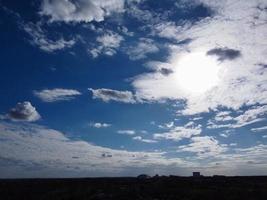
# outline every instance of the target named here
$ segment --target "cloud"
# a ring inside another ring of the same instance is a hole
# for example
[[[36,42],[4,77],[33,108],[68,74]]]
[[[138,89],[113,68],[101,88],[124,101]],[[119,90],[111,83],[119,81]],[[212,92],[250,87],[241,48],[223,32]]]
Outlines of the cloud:
[[[183,166],[185,163],[178,158],[166,159],[163,152],[150,152],[118,150],[99,146],[80,140],[72,140],[68,138],[62,133],[56,130],[42,126],[31,124],[20,124],[6,123],[0,122],[0,144],[1,148],[0,155],[0,178],[9,177],[25,177],[75,177],[98,176],[136,175],[144,171],[148,172],[152,165],[154,169],[165,169],[174,166]]]
[[[256,132],[261,132],[267,130],[267,126],[262,126],[264,127],[252,128],[251,131]]]
[[[154,139],[158,139],[159,140],[163,139],[168,140],[179,141],[185,138],[191,138],[192,136],[199,135],[201,133],[202,129],[201,130],[201,125],[196,126],[186,127],[179,126],[172,128],[170,131],[162,133],[155,133],[153,136]]]
[[[199,137],[193,137],[189,140],[191,140],[191,143],[187,145],[179,146],[179,150],[177,151],[191,152],[196,153],[199,157],[200,158],[205,158],[211,156],[215,156],[222,153],[223,151],[224,153],[227,149],[228,148],[223,145],[220,145],[218,141],[214,138],[209,136],[203,136]]]
[[[30,102],[26,101],[24,102],[19,102],[15,107],[11,109],[7,115],[9,119],[16,121],[26,121],[31,122],[39,120],[41,117],[38,112],[37,112],[35,107],[32,106]]]
[[[81,95],[81,93],[79,91],[71,89],[68,89],[56,88],[54,89],[47,89],[39,91],[34,91],[34,95],[41,99],[42,101],[47,102],[65,101],[71,100],[75,98],[77,95]]]
[[[167,99],[185,102],[185,106],[182,112],[185,115],[193,115],[214,110],[220,107],[225,107],[236,111],[245,106],[262,105],[267,103],[266,76],[266,71],[258,63],[265,63],[265,57],[267,49],[266,45],[262,45],[266,42],[267,29],[264,26],[267,20],[263,10],[256,7],[266,7],[265,0],[244,2],[232,0],[228,1],[217,1],[199,0],[194,3],[202,3],[207,7],[213,10],[213,15],[202,19],[194,23],[187,21],[179,23],[161,21],[150,26],[154,35],[159,37],[172,39],[173,44],[166,45],[170,53],[165,62],[159,65],[165,65],[174,72],[165,77],[157,70],[150,72],[144,73],[134,77],[132,84],[135,90],[136,97],[145,101],[154,101],[161,102]],[[177,78],[180,61],[186,58],[195,59],[194,55],[199,54],[205,59],[214,61],[214,66],[219,68],[218,73],[218,81],[210,88],[199,95],[189,94],[181,87]],[[189,35],[192,40],[185,46],[176,43],[185,40]],[[216,57],[223,61],[230,60],[232,62],[219,62]],[[209,56],[208,53],[217,56]]]
[[[223,111],[216,114],[215,119],[216,122],[212,121],[214,120],[209,120],[207,128],[211,129],[224,128],[239,128],[251,124],[265,120],[264,116],[267,112],[267,105],[262,105],[264,106],[257,106],[251,107],[241,114],[235,117],[229,116],[230,112],[228,111]],[[219,122],[228,122],[222,124]]]
[[[30,35],[31,39],[31,44],[38,47],[42,50],[49,53],[64,49],[72,47],[76,42],[74,39],[68,40],[66,40],[62,37],[56,40],[48,38],[46,33],[45,32],[42,28],[40,24],[27,23],[29,24],[23,24],[23,30]]]
[[[146,139],[145,139],[140,136],[136,136],[132,138],[134,139],[132,140],[135,140],[146,143],[157,143],[157,141],[156,140]]]
[[[97,46],[88,50],[89,54],[91,54],[93,58],[95,58],[102,54],[109,56],[112,56],[117,53],[117,49],[119,48],[122,41],[124,40],[122,36],[114,32],[109,31],[98,37],[96,38],[97,44]]]
[[[94,89],[90,88],[88,89],[92,92],[94,100],[95,99],[100,99],[105,102],[115,101],[125,103],[136,103],[136,101],[132,92],[128,91],[121,91],[109,89],[101,88],[103,89]]]
[[[213,56],[217,56],[219,61],[232,60],[233,60],[241,56],[241,52],[238,50],[226,48],[216,48],[209,50],[207,53],[207,55]]]
[[[125,135],[135,135],[136,134],[135,130],[118,130],[117,133]]]
[[[111,124],[105,123],[96,122],[92,122],[89,124],[91,127],[98,128],[106,128],[111,126]]]
[[[41,7],[40,14],[44,16],[48,16],[51,22],[59,21],[60,22],[62,21],[67,23],[72,22],[89,22],[94,21],[98,22],[103,21],[105,17],[109,16],[114,13],[120,13],[124,12],[124,4],[125,4],[124,0],[78,0],[74,2],[70,0],[60,0],[62,1],[54,0],[43,0]]]
[[[148,38],[140,38],[136,46],[131,46],[126,48],[128,48],[126,53],[128,54],[130,59],[133,60],[138,60],[146,58],[148,54],[155,53],[159,51],[159,48],[158,48],[153,40]]]

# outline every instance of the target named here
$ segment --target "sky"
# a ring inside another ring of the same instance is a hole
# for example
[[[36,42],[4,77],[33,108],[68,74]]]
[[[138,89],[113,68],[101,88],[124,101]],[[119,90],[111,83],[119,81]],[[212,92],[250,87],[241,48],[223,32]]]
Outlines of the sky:
[[[199,171],[205,175],[221,174],[226,175],[267,175],[267,4],[266,0],[79,0],[0,0],[0,178],[92,177],[107,176],[135,176],[139,174],[189,176],[194,171]]]

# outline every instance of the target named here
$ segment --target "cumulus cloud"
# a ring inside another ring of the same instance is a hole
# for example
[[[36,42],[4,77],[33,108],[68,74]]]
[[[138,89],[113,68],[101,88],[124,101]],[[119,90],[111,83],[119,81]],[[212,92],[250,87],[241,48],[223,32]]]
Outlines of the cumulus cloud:
[[[114,101],[125,103],[135,103],[136,101],[132,92],[128,91],[121,91],[109,89],[101,88],[103,89],[94,89],[90,88],[88,89],[92,92],[94,100],[95,99],[100,99],[105,102]]]
[[[124,12],[124,4],[125,4],[124,0],[79,0],[75,1],[67,0],[43,0],[41,6],[40,15],[44,15],[49,17],[51,22],[58,21],[62,21],[67,23],[72,22],[88,22],[95,21],[99,22],[104,20],[104,18],[114,13],[119,13]]]
[[[37,112],[36,108],[32,106],[30,102],[26,101],[24,102],[19,102],[15,107],[11,109],[7,115],[9,119],[16,121],[26,121],[31,122],[39,120],[41,117],[39,113]]]
[[[47,102],[65,101],[67,101],[73,99],[78,95],[82,95],[81,94],[79,91],[71,89],[68,89],[56,88],[54,89],[47,89],[39,91],[34,91],[34,95],[41,99],[42,101]]]
[[[117,133],[125,135],[135,135],[136,134],[135,130],[118,130]]]
[[[190,138],[193,136],[198,135],[201,133],[202,129],[201,130],[201,125],[196,125],[198,126],[184,126],[186,127],[179,126],[172,128],[170,131],[162,133],[156,133],[153,135],[154,139],[162,140],[163,139],[168,140],[179,141],[185,138]]]
[[[153,40],[148,38],[140,38],[136,46],[132,46],[127,49],[127,54],[128,54],[130,59],[133,60],[137,60],[146,58],[148,54],[155,53],[159,51],[159,48],[158,48]]]
[[[75,39],[66,40],[62,37],[56,40],[48,38],[46,33],[45,32],[42,28],[40,24],[27,23],[29,24],[24,24],[23,27],[24,31],[30,35],[31,39],[31,44],[38,47],[42,50],[49,53],[68,48],[72,47],[76,42]]]
[[[97,128],[106,128],[111,126],[111,124],[106,123],[94,122],[90,122],[90,124],[88,124],[92,127]]]

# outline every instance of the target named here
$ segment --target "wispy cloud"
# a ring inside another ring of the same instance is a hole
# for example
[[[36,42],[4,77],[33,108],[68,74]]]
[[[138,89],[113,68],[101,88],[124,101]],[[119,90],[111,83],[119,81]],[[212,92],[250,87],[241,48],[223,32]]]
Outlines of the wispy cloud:
[[[179,146],[179,150],[177,151],[183,151],[196,153],[199,157],[200,158],[205,158],[211,156],[215,156],[224,152],[228,149],[227,148],[225,145],[220,145],[218,141],[214,138],[209,136],[201,136],[197,137],[193,137],[189,140],[192,142],[187,145]]]
[[[109,89],[103,88],[99,89],[95,89],[89,88],[89,91],[91,91],[94,99],[100,99],[105,102],[114,101],[125,103],[136,103],[136,101],[132,92],[130,91],[122,91]]]
[[[97,128],[106,128],[111,126],[111,124],[106,123],[94,122],[90,122],[90,124],[88,124],[92,127]]]
[[[161,133],[156,133],[153,135],[154,139],[158,139],[159,140],[163,139],[168,140],[172,140],[177,141],[181,140],[185,138],[190,138],[193,136],[198,135],[201,133],[202,129],[201,130],[201,125],[196,125],[198,126],[185,127],[181,126],[173,127],[170,131]]]
[[[125,135],[135,135],[136,134],[135,130],[118,130],[117,133]]]
[[[148,38],[140,38],[138,42],[135,46],[131,46],[126,48],[128,56],[129,55],[130,60],[137,60],[146,58],[148,54],[155,53],[159,51],[159,49],[153,40]]]
[[[76,42],[76,40],[74,39],[66,40],[62,37],[56,40],[52,39],[49,39],[47,35],[43,29],[42,28],[40,23],[35,24],[31,23],[27,23],[29,24],[24,24],[23,27],[24,31],[29,34],[31,38],[30,43],[38,47],[42,50],[49,53],[54,52],[58,50],[62,50],[63,49],[72,47]]]
[[[251,131],[256,132],[262,132],[266,130],[267,130],[267,126],[262,126],[264,127],[252,128]]]
[[[99,36],[96,39],[97,42],[95,46],[97,47],[89,48],[88,50],[89,54],[91,54],[93,58],[95,58],[102,54],[109,56],[112,56],[117,53],[117,49],[119,48],[121,43],[124,39],[122,36],[114,32],[110,31],[109,31]]]
[[[158,141],[150,139],[144,139],[144,138],[140,136],[136,136],[132,138],[134,139],[132,140],[135,140],[146,143],[157,143]]]
[[[68,89],[56,88],[54,89],[47,89],[39,91],[34,91],[34,95],[41,99],[42,101],[47,102],[65,101],[71,100],[75,98],[77,96],[82,94],[78,91],[73,89]]]

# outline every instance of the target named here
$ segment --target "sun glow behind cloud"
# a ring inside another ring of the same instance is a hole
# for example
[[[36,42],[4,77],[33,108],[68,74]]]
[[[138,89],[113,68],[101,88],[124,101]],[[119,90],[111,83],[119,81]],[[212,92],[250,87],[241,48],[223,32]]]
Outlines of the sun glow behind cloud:
[[[175,74],[179,88],[180,88],[186,93],[193,95],[198,95],[203,93],[217,85],[219,81],[219,73],[220,67],[219,62],[215,59],[211,57],[207,56],[205,52],[193,52],[195,53],[190,53],[178,58],[174,65],[176,69]]]

